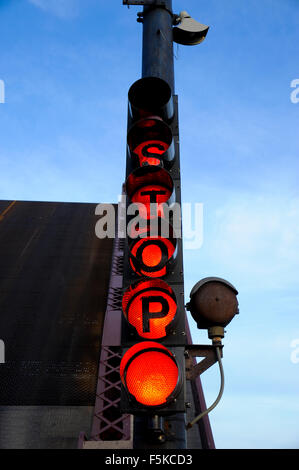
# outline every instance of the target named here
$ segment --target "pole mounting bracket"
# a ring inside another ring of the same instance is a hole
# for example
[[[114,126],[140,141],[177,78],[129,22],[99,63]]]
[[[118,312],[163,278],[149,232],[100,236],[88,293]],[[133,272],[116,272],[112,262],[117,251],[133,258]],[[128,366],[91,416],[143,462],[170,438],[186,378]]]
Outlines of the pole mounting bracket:
[[[186,345],[185,352],[186,357],[185,361],[186,367],[186,380],[194,380],[200,375],[217,362],[216,346],[212,345]],[[197,357],[203,357],[204,359],[198,363],[196,363],[195,358]],[[221,357],[223,357],[222,348],[223,350],[223,345],[217,345],[221,350]]]

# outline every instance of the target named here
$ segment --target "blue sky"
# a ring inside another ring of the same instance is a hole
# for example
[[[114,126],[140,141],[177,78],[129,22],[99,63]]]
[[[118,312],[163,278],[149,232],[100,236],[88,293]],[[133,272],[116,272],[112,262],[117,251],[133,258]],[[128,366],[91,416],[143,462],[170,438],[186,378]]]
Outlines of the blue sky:
[[[176,92],[179,96],[182,183],[182,201],[204,203],[204,243],[200,250],[184,250],[186,300],[193,285],[203,277],[213,275],[226,278],[239,289],[240,314],[227,328],[224,352],[226,383],[223,399],[210,416],[217,448],[299,448],[299,365],[291,362],[291,342],[299,337],[299,242],[299,190],[298,135],[299,105],[291,102],[291,81],[298,78],[299,6],[297,0],[230,0],[226,3],[221,0],[173,0],[174,11],[188,10],[195,19],[211,26],[206,41],[198,47],[175,46]],[[0,105],[0,160],[1,164],[0,199],[97,202],[116,202],[125,172],[127,93],[130,86],[141,74],[141,25],[136,22],[137,7],[123,8],[121,0],[106,2],[99,0],[0,0],[0,78],[5,84],[5,103]],[[211,403],[218,393],[219,373],[215,365],[202,378],[207,404]],[[208,342],[206,333],[192,328],[193,342]]]

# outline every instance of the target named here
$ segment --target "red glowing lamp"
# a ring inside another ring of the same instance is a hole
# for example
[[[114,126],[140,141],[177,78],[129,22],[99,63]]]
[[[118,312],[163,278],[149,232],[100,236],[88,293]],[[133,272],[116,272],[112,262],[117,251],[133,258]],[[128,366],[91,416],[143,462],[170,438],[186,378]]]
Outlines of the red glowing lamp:
[[[127,320],[136,330],[139,336],[146,339],[161,339],[166,337],[168,328],[174,322],[177,312],[177,303],[175,295],[173,291],[169,285],[163,281],[159,280],[144,280],[131,285],[126,291],[122,300],[122,306],[123,312]]]
[[[163,277],[167,274],[168,266],[174,261],[177,243],[176,238],[165,238],[160,236],[154,237],[150,237],[138,238],[132,242],[129,249],[130,259],[130,265],[134,272],[140,276],[145,276],[153,278]]]
[[[128,133],[128,145],[131,157],[137,158],[137,162],[141,166],[146,163],[150,165],[168,164],[174,159],[174,148],[172,132],[170,127],[160,118],[156,116],[152,116],[136,122],[131,128]]]
[[[154,407],[165,406],[175,399],[179,391],[180,385],[180,378],[179,369],[174,356],[166,347],[158,343],[149,341],[136,344],[127,351],[121,360],[120,369],[120,374],[122,382],[128,393],[138,404],[149,407]]]
[[[127,197],[135,204],[140,203],[139,216],[145,219],[151,219],[157,217],[157,216],[164,217],[164,213],[163,204],[170,202],[174,192],[174,183],[168,171],[160,167],[154,166],[146,166],[134,170],[128,177],[125,185]]]

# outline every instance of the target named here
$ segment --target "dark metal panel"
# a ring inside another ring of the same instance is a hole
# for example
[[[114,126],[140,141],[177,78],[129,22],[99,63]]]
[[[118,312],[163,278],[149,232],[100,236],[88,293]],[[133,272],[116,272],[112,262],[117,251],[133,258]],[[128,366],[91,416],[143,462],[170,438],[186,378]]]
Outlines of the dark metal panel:
[[[31,202],[17,202],[0,222],[0,337],[5,343],[6,363],[0,366],[0,405],[27,405],[94,406],[95,394],[100,345],[110,271],[112,239],[99,240],[95,235],[95,204]]]
[[[1,200],[0,203],[0,218],[2,213],[3,212],[4,212],[13,201],[11,200]]]
[[[93,411],[93,407],[38,406],[10,406],[0,407],[0,449],[77,449],[78,429],[90,429]]]

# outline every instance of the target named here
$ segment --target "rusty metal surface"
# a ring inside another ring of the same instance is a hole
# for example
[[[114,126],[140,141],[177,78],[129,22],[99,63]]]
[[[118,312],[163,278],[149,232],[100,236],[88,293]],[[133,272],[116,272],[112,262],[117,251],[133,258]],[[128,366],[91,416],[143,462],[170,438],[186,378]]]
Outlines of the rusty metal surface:
[[[209,345],[186,345],[186,358],[185,362],[186,366],[186,380],[194,380],[201,374],[217,362],[216,350],[215,346]],[[198,363],[193,362],[195,357],[202,357],[205,358]],[[217,347],[221,348],[221,357],[223,356],[222,351],[224,345],[220,345]]]
[[[192,304],[195,312],[198,312],[203,319],[214,325],[221,324],[227,325],[238,311],[238,303],[235,292],[228,286],[217,281],[213,281],[202,285],[197,292],[193,294]]]
[[[28,405],[94,406],[101,337],[111,263],[112,239],[99,240],[95,235],[95,204],[31,202],[17,201],[0,222],[0,337],[5,343],[6,363],[0,366],[0,405]],[[0,201],[0,209],[4,210],[13,201]]]

